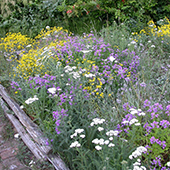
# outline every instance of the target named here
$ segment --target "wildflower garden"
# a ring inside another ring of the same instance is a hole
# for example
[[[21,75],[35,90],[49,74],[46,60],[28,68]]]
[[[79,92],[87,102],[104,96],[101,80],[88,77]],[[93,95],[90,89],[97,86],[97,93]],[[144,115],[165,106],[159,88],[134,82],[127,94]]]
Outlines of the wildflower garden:
[[[2,58],[6,63],[5,67],[9,67],[9,79],[11,94],[30,118],[37,124],[47,137],[46,145],[50,145],[53,149],[54,154],[57,152],[71,170],[149,170],[170,170],[170,43],[170,22],[168,18],[163,18],[156,23],[151,20],[146,26],[138,32],[128,32],[124,24],[117,25],[114,21],[113,26],[101,30],[97,35],[94,31],[80,35],[75,35],[61,27],[47,27],[40,32],[34,39],[20,33],[7,33],[5,37],[0,40],[0,49]],[[1,77],[1,85],[6,83]]]

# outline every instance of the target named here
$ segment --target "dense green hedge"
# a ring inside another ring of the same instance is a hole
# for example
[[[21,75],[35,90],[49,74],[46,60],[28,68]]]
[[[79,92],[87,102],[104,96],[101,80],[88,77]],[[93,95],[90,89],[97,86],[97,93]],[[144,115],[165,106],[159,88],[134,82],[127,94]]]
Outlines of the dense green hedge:
[[[4,32],[12,31],[13,32],[20,31],[25,34],[29,34],[31,36],[35,36],[43,28],[47,25],[52,26],[62,26],[72,32],[81,34],[84,32],[88,32],[92,29],[98,31],[104,26],[110,25],[115,21],[119,24],[123,22],[127,24],[131,31],[137,31],[141,29],[148,21],[152,19],[156,21],[165,17],[170,18],[170,4],[169,0],[160,1],[158,0],[152,0],[148,1],[142,0],[87,0],[84,1],[80,0],[31,0],[15,0],[15,5],[8,3],[8,11],[10,8],[11,13],[5,16],[5,10],[1,8],[0,22],[1,20],[0,29],[5,31]]]

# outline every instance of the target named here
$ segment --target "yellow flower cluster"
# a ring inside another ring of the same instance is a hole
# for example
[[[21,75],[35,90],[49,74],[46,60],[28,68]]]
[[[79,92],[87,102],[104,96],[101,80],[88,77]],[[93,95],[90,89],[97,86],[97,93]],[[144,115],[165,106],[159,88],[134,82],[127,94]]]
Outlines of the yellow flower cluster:
[[[62,27],[56,27],[58,28],[55,27],[51,27],[53,28],[46,29],[42,29],[40,33],[34,38],[37,39],[45,39],[51,36],[59,35],[58,36],[60,35],[61,38],[61,35],[65,36],[66,34],[67,32],[68,34],[68,31],[63,29]]]
[[[43,50],[41,49],[38,50],[30,49],[28,53],[24,54],[23,54],[22,58],[18,61],[19,63],[17,67],[16,68],[16,74],[20,75],[25,79],[26,79],[30,76],[37,75],[43,75],[43,70],[44,66],[42,62],[41,64],[42,59],[41,54]]]
[[[22,51],[28,44],[32,43],[33,40],[32,39],[27,37],[28,36],[23,35],[19,32],[20,33],[7,33],[5,38],[1,38],[0,41],[0,49],[4,52],[9,53],[7,54],[11,54],[11,56],[9,59],[13,59],[14,55],[12,55],[14,52],[18,51]]]
[[[89,95],[93,94],[97,95],[95,96],[99,98],[102,97],[103,98],[104,97],[104,93],[101,91],[103,83],[102,85],[102,83],[101,79],[98,77],[94,77],[90,79],[89,78],[88,85],[89,86],[85,86],[84,89],[85,90],[89,90],[87,91],[91,94]],[[90,74],[88,71],[87,74]]]
[[[10,76],[21,76],[26,79],[30,76],[37,75],[51,74],[49,70],[48,72],[48,65],[46,61],[52,59],[55,57],[56,61],[59,61],[58,57],[53,55],[53,50],[51,49],[59,50],[56,46],[61,46],[66,42],[63,37],[67,35],[67,30],[63,30],[62,26],[57,28],[55,27],[47,30],[42,30],[38,36],[34,39],[27,38],[26,36],[21,34],[22,33],[11,33],[7,34],[7,37],[1,39],[0,49],[1,49],[7,53],[10,57],[9,59],[16,59],[14,52],[18,50],[20,54],[20,58],[17,58],[15,64],[17,64],[16,68],[13,64],[12,67],[14,68],[13,73],[14,74]],[[48,40],[48,43],[45,42]],[[43,40],[45,40],[44,44]]]
[[[170,37],[170,22],[168,18],[166,18],[160,22],[164,23],[160,25],[162,26],[159,26],[157,27],[153,20],[149,21],[147,24],[148,26],[144,29],[141,30],[139,34],[142,34],[142,33],[147,35],[151,35],[159,37],[168,36]],[[134,32],[136,33],[133,33],[133,35],[138,35],[138,33]]]

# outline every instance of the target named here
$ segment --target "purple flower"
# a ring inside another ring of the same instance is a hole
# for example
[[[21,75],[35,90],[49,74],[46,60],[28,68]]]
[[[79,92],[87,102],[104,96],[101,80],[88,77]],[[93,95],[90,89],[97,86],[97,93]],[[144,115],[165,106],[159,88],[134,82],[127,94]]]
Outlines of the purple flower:
[[[142,87],[146,87],[146,85],[143,81],[140,85]]]

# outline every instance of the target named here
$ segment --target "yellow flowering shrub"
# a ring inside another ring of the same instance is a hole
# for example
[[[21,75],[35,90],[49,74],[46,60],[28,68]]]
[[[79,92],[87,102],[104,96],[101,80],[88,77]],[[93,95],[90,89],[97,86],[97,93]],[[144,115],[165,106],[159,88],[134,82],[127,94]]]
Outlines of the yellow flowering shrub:
[[[149,26],[147,27],[146,28],[141,30],[140,33],[140,34],[143,33],[147,35],[151,35],[159,37],[168,36],[170,37],[170,22],[168,18],[164,18],[166,19],[159,21],[162,22],[160,26],[157,27],[153,20],[149,21],[147,25]],[[133,35],[137,34],[138,33],[133,33]]]
[[[17,62],[17,66],[15,68],[13,64],[14,70],[14,71],[13,75],[17,76],[21,76],[25,79],[26,79],[30,76],[41,75],[50,74],[50,70],[48,70],[48,61],[55,58],[56,61],[58,61],[58,57],[53,55],[53,49],[58,50],[60,50],[56,48],[59,46],[64,46],[62,45],[66,42],[63,37],[67,35],[67,31],[62,29],[62,27],[55,28],[57,27],[55,27],[47,30],[42,30],[38,36],[34,39],[32,39],[28,38],[20,33],[9,33],[6,38],[2,39],[3,42],[0,47],[4,49],[6,53],[10,54],[9,57],[10,59],[15,58]],[[16,58],[12,53],[13,51],[17,51],[20,50],[20,58]]]
[[[2,51],[7,53],[8,55],[9,53],[9,59],[16,59],[16,55],[13,55],[15,52],[24,50],[27,45],[31,43],[32,43],[33,40],[32,39],[27,37],[28,36],[23,35],[19,32],[20,33],[7,33],[5,38],[1,38],[0,41],[0,48]]]

